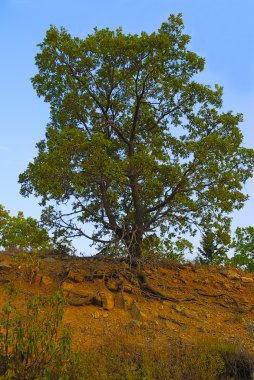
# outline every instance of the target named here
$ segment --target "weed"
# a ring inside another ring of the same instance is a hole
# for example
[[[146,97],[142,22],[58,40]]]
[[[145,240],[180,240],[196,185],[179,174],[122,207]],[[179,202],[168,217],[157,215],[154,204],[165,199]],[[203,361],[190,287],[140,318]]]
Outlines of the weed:
[[[14,303],[14,296],[9,296],[9,299],[2,309],[2,315],[0,321],[0,379],[22,379],[26,380],[35,379],[71,379],[72,367],[77,361],[74,354],[71,349],[71,337],[69,331],[62,328],[62,322],[64,306],[64,298],[60,293],[56,293],[55,295],[49,298],[37,297],[27,303],[25,313],[18,311]]]

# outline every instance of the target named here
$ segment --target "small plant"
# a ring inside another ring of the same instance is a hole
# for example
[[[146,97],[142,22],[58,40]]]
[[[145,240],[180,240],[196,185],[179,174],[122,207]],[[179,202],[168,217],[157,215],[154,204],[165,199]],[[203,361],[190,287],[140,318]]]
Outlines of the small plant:
[[[75,371],[75,366],[78,361],[71,349],[71,337],[69,332],[62,328],[62,321],[64,309],[64,297],[58,292],[53,296],[49,298],[44,298],[38,297],[27,303],[25,313],[20,313],[14,303],[15,293],[15,289],[8,289],[9,299],[2,309],[2,315],[0,321],[0,379],[30,379],[71,379],[71,373]]]
[[[30,284],[32,284],[35,277],[38,272],[42,267],[43,263],[43,260],[39,257],[38,252],[34,251],[35,252],[28,252],[24,251],[19,254],[15,256],[15,260],[18,262],[19,266],[18,268],[20,269],[25,280],[26,281]]]
[[[238,313],[234,315],[233,320],[234,323],[242,323],[243,322],[243,318],[241,314]]]

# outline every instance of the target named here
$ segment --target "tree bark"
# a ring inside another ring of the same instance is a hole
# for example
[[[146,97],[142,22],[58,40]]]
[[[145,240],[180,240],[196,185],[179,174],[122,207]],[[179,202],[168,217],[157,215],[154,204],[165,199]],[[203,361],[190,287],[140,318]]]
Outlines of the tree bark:
[[[142,256],[142,247],[143,235],[143,231],[137,229],[132,233],[131,240],[128,245],[129,255],[131,260],[140,259]]]

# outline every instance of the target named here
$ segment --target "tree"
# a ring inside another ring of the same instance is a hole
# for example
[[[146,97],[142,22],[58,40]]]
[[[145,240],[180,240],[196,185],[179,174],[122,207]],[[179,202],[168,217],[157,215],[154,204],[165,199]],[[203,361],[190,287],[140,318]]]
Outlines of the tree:
[[[233,238],[232,247],[235,250],[234,255],[231,260],[232,264],[238,267],[241,267],[246,270],[250,272],[254,272],[254,227],[251,226],[242,228],[238,227],[235,232],[235,237]]]
[[[50,27],[36,57],[38,73],[31,79],[37,94],[50,104],[51,115],[45,138],[37,144],[38,155],[19,179],[22,195],[27,196],[33,193],[41,199],[41,203],[45,208],[43,214],[44,220],[62,234],[67,232],[71,236],[85,236],[105,248],[112,244],[125,248],[130,256],[138,258],[142,255],[142,248],[149,236],[155,233],[162,238],[170,233],[195,233],[196,226],[215,221],[227,222],[229,213],[234,209],[240,209],[248,197],[242,193],[242,185],[252,174],[254,159],[253,150],[242,147],[242,135],[238,127],[243,115],[220,111],[222,104],[222,88],[217,85],[213,88],[195,82],[195,76],[204,69],[204,59],[187,49],[190,37],[183,33],[183,23],[181,15],[171,15],[156,32],[149,35],[143,31],[140,35],[123,34],[122,30],[96,29],[84,39],[74,38],[63,28]],[[94,232],[89,235],[86,230],[86,221],[94,224]]]
[[[49,236],[46,230],[40,227],[39,222],[35,219],[31,217],[25,218],[23,212],[18,212],[17,216],[10,216],[9,212],[0,204],[0,246],[6,249],[14,251],[23,252],[37,252],[47,250],[52,247]]]
[[[230,246],[229,223],[228,225],[228,233],[225,233],[225,231],[215,230],[206,227],[203,231],[201,241],[200,247],[198,249],[199,255],[198,253],[198,258],[201,264],[206,264],[210,263],[220,264],[229,260],[227,254],[229,250]],[[225,226],[224,227],[225,230]]]

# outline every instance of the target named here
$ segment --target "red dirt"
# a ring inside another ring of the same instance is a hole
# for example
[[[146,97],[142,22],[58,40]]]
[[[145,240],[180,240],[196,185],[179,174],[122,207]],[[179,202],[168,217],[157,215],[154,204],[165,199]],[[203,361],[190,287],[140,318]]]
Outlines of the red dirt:
[[[146,347],[166,347],[176,339],[192,343],[209,340],[243,345],[249,351],[254,351],[254,275],[230,268],[212,266],[206,267],[188,264],[184,265],[166,262],[147,264],[141,267],[139,271],[130,269],[126,263],[115,260],[102,260],[94,258],[77,258],[65,256],[45,256],[42,271],[34,277],[32,286],[24,280],[22,268],[14,261],[14,255],[1,252],[0,257],[0,309],[8,298],[3,290],[6,283],[12,281],[19,290],[18,303],[22,306],[28,298],[39,294],[48,295],[53,293],[58,289],[62,289],[68,301],[65,311],[64,324],[69,326],[73,333],[73,344],[80,349],[95,346],[107,342],[117,336],[129,343],[139,344]],[[140,273],[147,280],[145,284],[137,280]]]

